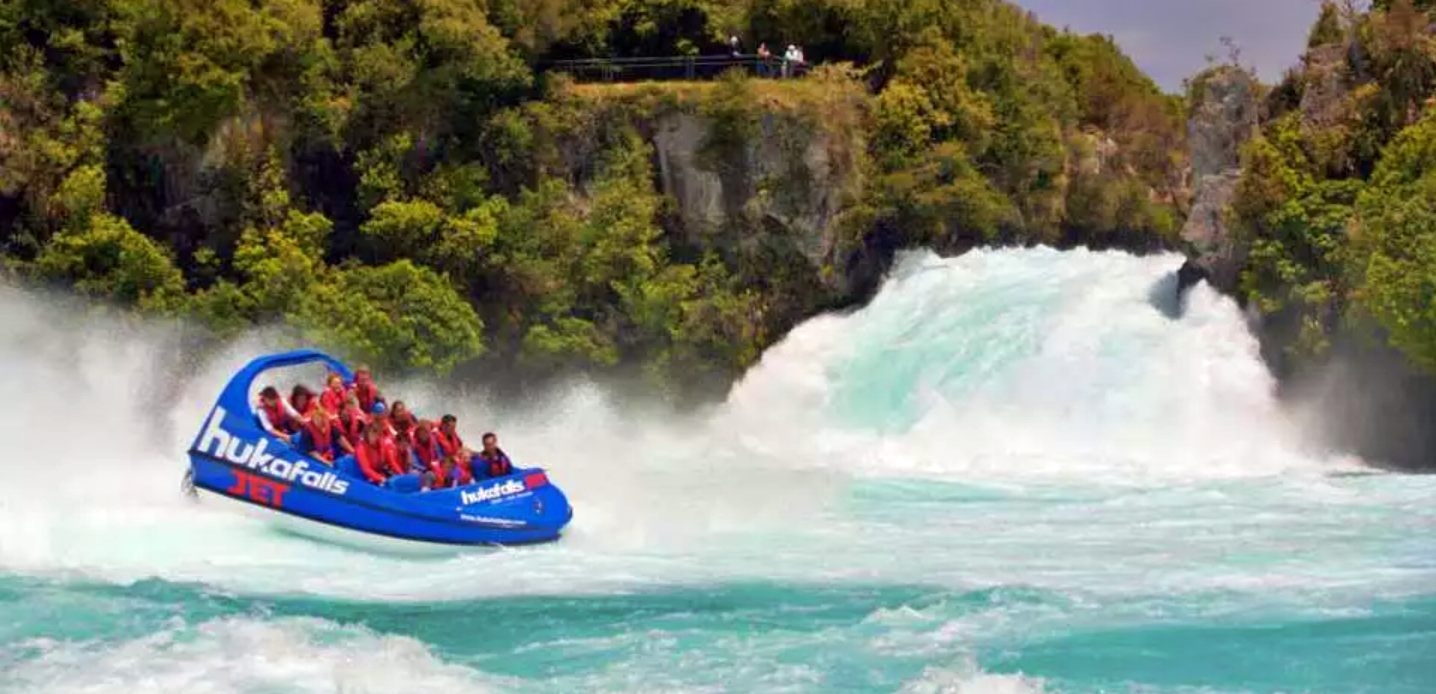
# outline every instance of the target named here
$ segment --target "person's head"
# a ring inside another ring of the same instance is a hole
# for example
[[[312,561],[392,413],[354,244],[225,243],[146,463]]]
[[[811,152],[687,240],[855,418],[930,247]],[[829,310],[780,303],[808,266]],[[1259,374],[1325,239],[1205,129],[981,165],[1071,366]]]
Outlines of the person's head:
[[[367,369],[361,368],[354,372],[356,383],[363,383],[365,384],[372,383],[372,379],[370,371]]]
[[[453,431],[456,425],[457,420],[455,416],[451,414],[444,414],[441,418],[439,428],[447,433]]]
[[[337,392],[343,390],[343,378],[338,372],[330,372],[327,377],[326,381],[326,385],[329,389]]]
[[[313,393],[308,388],[301,384],[296,386],[292,389],[290,401],[296,408],[301,409],[306,408],[312,399]]]
[[[496,434],[491,432],[483,434],[482,438],[483,448],[485,452],[491,453],[497,450],[497,438]]]
[[[443,457],[441,464],[443,469],[447,472],[453,470],[457,465],[457,460],[453,455]]]
[[[364,441],[371,444],[377,444],[381,439],[383,432],[382,424],[378,422],[371,422],[364,430],[363,437]]]
[[[414,434],[417,439],[422,442],[427,442],[432,432],[433,423],[428,420],[419,420],[414,429]]]
[[[374,404],[371,409],[370,414],[377,418],[384,417],[387,413],[387,409],[382,401],[374,402]]]
[[[397,422],[402,419],[406,419],[410,413],[404,401],[397,400],[392,403],[390,410],[391,417]]]
[[[276,404],[280,397],[276,388],[272,386],[267,386],[260,391],[260,398],[265,404],[270,405]]]
[[[328,425],[330,420],[328,413],[322,408],[316,408],[310,419],[317,429],[322,429]]]

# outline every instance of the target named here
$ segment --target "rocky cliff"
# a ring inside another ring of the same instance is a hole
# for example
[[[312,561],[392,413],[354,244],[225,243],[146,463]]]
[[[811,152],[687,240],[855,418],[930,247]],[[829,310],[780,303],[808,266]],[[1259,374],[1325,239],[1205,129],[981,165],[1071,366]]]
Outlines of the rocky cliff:
[[[1220,291],[1234,293],[1247,250],[1235,237],[1227,216],[1227,210],[1235,196],[1237,184],[1241,177],[1240,149],[1256,132],[1259,115],[1259,86],[1254,76],[1241,68],[1221,66],[1198,76],[1192,83],[1188,139],[1194,189],[1193,203],[1181,236],[1192,248],[1192,260],[1181,270],[1181,283],[1184,288],[1204,278]]]
[[[853,254],[862,252],[858,240],[845,236],[838,218],[863,189],[870,99],[862,84],[845,75],[819,76],[800,83],[735,80],[707,83],[616,85],[575,85],[563,88],[546,106],[560,113],[548,113],[543,146],[552,148],[566,176],[578,191],[586,191],[607,149],[626,131],[642,139],[651,155],[655,190],[667,201],[662,221],[668,244],[694,255],[713,251],[761,265],[769,277],[795,283],[802,290],[785,298],[796,320],[824,305],[849,300],[856,286],[874,280],[848,272]]]
[[[860,185],[858,172],[851,160],[854,134],[820,127],[809,129],[794,114],[770,111],[758,115],[753,136],[725,152],[713,142],[714,118],[676,109],[655,116],[650,128],[660,191],[675,202],[680,223],[676,228],[687,243],[698,246],[743,244],[757,241],[747,230],[760,230],[771,236],[761,242],[780,244],[805,259],[813,272],[842,289],[842,276],[823,270],[833,267],[841,250],[835,220],[841,211],[844,197]]]

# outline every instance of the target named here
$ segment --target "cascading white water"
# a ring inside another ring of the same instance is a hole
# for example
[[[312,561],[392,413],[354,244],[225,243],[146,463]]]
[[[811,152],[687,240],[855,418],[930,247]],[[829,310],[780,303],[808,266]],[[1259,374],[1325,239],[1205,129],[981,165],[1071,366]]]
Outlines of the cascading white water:
[[[197,364],[175,364],[177,329],[82,313],[13,289],[0,290],[0,377],[8,396],[1,405],[0,579],[123,584],[149,578],[196,584],[242,596],[312,596],[295,618],[219,613],[198,625],[155,624],[154,637],[129,635],[115,642],[160,666],[194,649],[195,668],[211,675],[225,667],[211,656],[236,639],[299,639],[293,649],[326,673],[328,635],[402,653],[409,643],[351,628],[323,602],[340,598],[376,604],[479,599],[495,616],[524,595],[564,596],[571,609],[629,594],[660,596],[625,607],[594,607],[593,623],[571,623],[505,656],[521,663],[550,647],[573,654],[605,653],[614,666],[549,675],[464,658],[439,628],[413,636],[431,648],[406,661],[416,674],[459,685],[568,690],[722,689],[707,674],[726,671],[739,689],[824,689],[838,671],[821,664],[795,669],[764,654],[819,648],[801,634],[832,627],[831,645],[876,669],[874,691],[1018,691],[1042,686],[1039,679],[982,673],[1001,661],[983,648],[1022,648],[1035,635],[1140,625],[1155,619],[1201,620],[1228,613],[1306,619],[1426,596],[1436,554],[1418,530],[1436,527],[1429,486],[1387,477],[1332,477],[1355,463],[1305,446],[1272,394],[1274,387],[1236,305],[1199,286],[1178,317],[1161,306],[1180,258],[1038,249],[973,252],[955,259],[909,254],[871,304],[852,313],[814,318],[769,351],[718,406],[680,415],[581,383],[516,402],[493,403],[480,388],[380,379],[425,415],[453,411],[470,435],[493,428],[520,461],[543,464],[576,505],[575,522],[560,544],[423,561],[364,554],[275,533],[263,524],[196,506],[178,492],[186,446],[229,374],[274,341],[260,332]],[[708,595],[765,585],[752,620],[782,613],[783,628],[752,653],[722,619],[694,618],[692,641],[634,641],[603,626],[616,609],[632,627],[667,633],[637,615],[663,612],[671,594],[686,615]],[[24,685],[66,672],[73,689],[95,679],[68,666],[90,646],[65,645],[13,663]],[[850,627],[804,622],[809,599],[860,613]],[[1103,688],[1065,665],[1051,668],[1064,692]],[[929,586],[947,597],[917,599],[907,586]],[[100,658],[95,667],[122,672],[128,661]]]
[[[1237,308],[1204,286],[1196,287],[1180,320],[1169,318],[1155,304],[1161,291],[1176,292],[1169,281],[1176,258],[1139,259],[1118,253],[1038,251],[976,251],[953,261],[922,253],[909,256],[873,303],[855,315],[820,317],[799,328],[745,378],[728,403],[746,433],[772,427],[786,432],[758,438],[798,451],[823,450],[846,459],[839,467],[882,473],[1110,478],[1117,477],[1250,475],[1313,467],[1275,401],[1273,381]]]

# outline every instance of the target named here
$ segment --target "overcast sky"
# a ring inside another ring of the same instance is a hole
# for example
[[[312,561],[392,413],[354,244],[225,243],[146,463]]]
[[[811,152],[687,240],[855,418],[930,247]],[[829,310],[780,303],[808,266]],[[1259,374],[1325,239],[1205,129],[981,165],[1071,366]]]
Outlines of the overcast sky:
[[[1018,4],[1033,11],[1046,23],[1084,33],[1111,34],[1142,69],[1168,91],[1179,91],[1183,79],[1204,67],[1206,54],[1226,55],[1219,38],[1232,36],[1242,48],[1241,63],[1256,67],[1260,78],[1268,83],[1278,80],[1286,68],[1296,63],[1320,8],[1318,0],[1013,0]]]

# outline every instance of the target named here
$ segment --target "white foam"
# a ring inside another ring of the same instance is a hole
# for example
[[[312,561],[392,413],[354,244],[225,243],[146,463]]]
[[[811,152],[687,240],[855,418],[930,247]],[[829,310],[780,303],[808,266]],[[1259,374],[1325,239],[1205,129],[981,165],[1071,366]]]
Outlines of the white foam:
[[[391,694],[395,692],[488,692],[502,687],[504,680],[440,660],[423,643],[408,637],[376,634],[361,627],[345,627],[323,620],[300,618],[259,620],[248,618],[221,618],[191,626],[181,621],[140,638],[121,642],[64,642],[45,640],[7,646],[33,653],[0,675],[0,688],[40,693],[126,692],[136,694],[217,694],[264,691]]]
[[[1174,321],[1152,304],[1153,289],[1181,265],[1178,257],[1036,249],[1029,251],[976,251],[951,260],[917,252],[904,258],[895,277],[869,306],[848,316],[817,319],[797,328],[734,388],[725,415],[763,453],[792,459],[836,461],[836,468],[870,474],[1025,479],[1047,478],[1096,480],[1241,477],[1324,470],[1329,464],[1305,451],[1274,396],[1274,384],[1237,306],[1203,285],[1192,290],[1185,315]]]
[[[969,663],[952,668],[932,667],[925,668],[921,676],[903,684],[898,694],[1037,694],[1046,691],[1042,679],[1031,678],[1018,674],[1007,675],[985,673]]]

